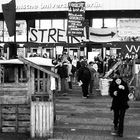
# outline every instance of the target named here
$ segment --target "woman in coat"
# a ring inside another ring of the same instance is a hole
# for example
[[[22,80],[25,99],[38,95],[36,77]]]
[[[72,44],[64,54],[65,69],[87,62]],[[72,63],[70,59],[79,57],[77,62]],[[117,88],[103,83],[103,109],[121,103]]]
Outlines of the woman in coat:
[[[127,84],[120,76],[120,74],[117,70],[114,75],[114,78],[109,87],[109,92],[111,97],[113,98],[112,103],[111,110],[115,111],[114,112],[114,122],[113,120],[114,125],[114,129],[112,133],[110,134],[114,135],[117,135],[121,137],[123,136],[124,120],[126,109],[130,108],[129,107],[128,103],[129,97],[128,99],[129,89]]]

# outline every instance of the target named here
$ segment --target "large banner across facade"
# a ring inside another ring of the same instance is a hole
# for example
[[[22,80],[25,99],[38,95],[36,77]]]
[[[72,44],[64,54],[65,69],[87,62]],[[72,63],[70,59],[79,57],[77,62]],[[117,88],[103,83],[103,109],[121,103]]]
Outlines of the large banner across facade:
[[[72,2],[68,3],[68,20],[67,31],[67,35],[70,36],[82,36],[80,37],[84,36],[84,29],[85,13],[85,2]]]

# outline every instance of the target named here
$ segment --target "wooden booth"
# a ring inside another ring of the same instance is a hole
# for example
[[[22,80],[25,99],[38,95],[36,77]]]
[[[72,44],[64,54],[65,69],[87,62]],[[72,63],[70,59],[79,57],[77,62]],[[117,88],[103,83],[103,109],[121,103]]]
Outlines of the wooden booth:
[[[56,73],[53,72],[54,67],[51,59],[44,58],[40,57],[31,57],[29,58],[24,58],[5,60],[0,60],[0,128],[1,132],[27,133],[29,132],[31,135],[31,137],[52,137],[53,133],[54,119],[55,114],[54,103],[54,90],[58,87],[56,82],[59,77]]]

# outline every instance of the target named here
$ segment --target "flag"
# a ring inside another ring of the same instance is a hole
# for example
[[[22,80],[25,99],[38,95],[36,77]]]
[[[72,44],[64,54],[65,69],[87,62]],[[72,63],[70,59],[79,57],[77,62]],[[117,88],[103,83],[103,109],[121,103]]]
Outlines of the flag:
[[[15,25],[16,21],[16,7],[15,0],[11,0],[9,3],[3,4],[2,3],[2,7],[5,23],[6,21],[6,25],[8,30],[9,36],[11,36],[15,35],[16,31],[16,23]]]

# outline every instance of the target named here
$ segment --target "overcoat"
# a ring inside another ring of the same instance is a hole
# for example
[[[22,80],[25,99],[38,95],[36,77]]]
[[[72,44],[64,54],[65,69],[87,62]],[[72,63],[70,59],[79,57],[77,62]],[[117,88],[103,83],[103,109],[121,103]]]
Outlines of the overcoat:
[[[110,84],[109,89],[109,93],[112,98],[112,101],[111,110],[118,109],[128,109],[129,107],[128,103],[129,99],[128,97],[129,91],[129,89],[127,83],[121,78],[120,77],[121,81],[121,84],[119,85],[124,86],[124,89],[119,88],[119,86],[116,82],[116,79],[118,78],[114,78],[112,82]],[[114,91],[117,91],[117,96],[114,95]]]

